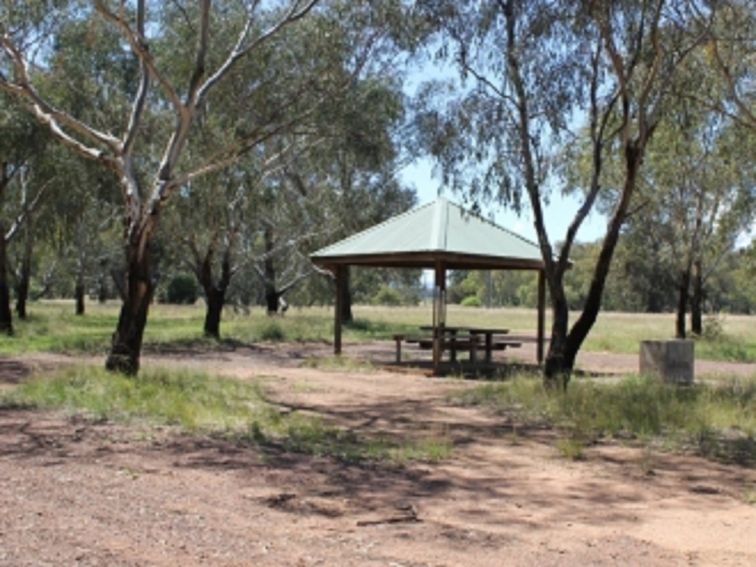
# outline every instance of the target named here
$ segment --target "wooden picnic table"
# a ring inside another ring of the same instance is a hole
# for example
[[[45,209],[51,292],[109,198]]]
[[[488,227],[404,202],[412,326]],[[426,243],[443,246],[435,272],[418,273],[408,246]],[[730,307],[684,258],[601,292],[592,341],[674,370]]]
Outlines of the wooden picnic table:
[[[501,328],[491,328],[458,326],[444,326],[439,328],[446,334],[450,335],[451,339],[450,344],[450,361],[456,362],[456,340],[459,333],[466,333],[470,336],[468,342],[472,360],[474,360],[475,354],[475,346],[479,336],[484,336],[485,362],[490,363],[492,359],[492,352],[497,345],[493,339],[494,335],[505,335],[509,333],[509,329]],[[502,341],[499,348],[517,347],[522,344],[511,341]],[[424,331],[433,331],[435,327],[426,325],[419,328]]]

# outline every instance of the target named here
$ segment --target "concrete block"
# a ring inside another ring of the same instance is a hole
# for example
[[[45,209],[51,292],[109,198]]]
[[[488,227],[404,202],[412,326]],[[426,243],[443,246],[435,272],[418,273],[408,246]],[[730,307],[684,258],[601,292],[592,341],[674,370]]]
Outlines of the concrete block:
[[[640,341],[640,373],[645,374],[652,374],[658,376],[668,383],[679,384],[692,384],[694,380],[694,342],[690,340],[656,340]]]

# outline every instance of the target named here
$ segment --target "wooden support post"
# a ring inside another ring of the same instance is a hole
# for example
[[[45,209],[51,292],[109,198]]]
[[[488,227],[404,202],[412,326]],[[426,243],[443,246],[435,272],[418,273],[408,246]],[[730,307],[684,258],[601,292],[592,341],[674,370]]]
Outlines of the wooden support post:
[[[543,365],[544,355],[545,320],[545,274],[543,270],[539,270],[538,275],[538,326],[537,349],[537,361],[539,365]]]
[[[336,287],[334,329],[334,355],[341,355],[342,345],[342,326],[343,294],[343,287],[345,283],[345,268],[341,265],[337,265],[335,269],[335,281]]]
[[[434,319],[433,342],[433,375],[437,377],[440,373],[440,367],[443,349],[443,344],[445,321],[446,283],[445,268],[442,262],[437,262],[435,268],[434,299]]]

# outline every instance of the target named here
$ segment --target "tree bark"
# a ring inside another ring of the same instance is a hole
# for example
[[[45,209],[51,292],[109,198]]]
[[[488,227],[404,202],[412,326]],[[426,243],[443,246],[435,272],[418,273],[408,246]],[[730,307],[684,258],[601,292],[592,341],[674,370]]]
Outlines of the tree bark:
[[[204,321],[204,335],[217,339],[220,339],[220,325],[222,312],[225,302],[225,290],[213,287],[209,289],[205,289],[206,305],[206,313]]]
[[[100,273],[98,279],[97,295],[98,303],[103,304],[107,301],[108,295],[107,275],[104,269]]]
[[[124,285],[124,299],[120,312],[116,329],[112,337],[111,349],[106,362],[107,370],[133,375],[138,374],[144,329],[146,325],[149,307],[153,297],[155,286],[149,252],[149,235],[152,227],[141,229],[138,233],[128,240],[126,252],[126,271]]]
[[[27,318],[27,309],[26,309],[30,286],[31,268],[31,262],[33,247],[33,240],[32,242],[30,227],[26,226],[26,237],[23,256],[21,261],[21,265],[18,274],[18,279],[16,287],[16,311],[19,319],[24,320]]]
[[[693,270],[692,281],[693,287],[690,305],[691,313],[691,332],[696,335],[700,336],[703,332],[702,323],[703,285],[703,278],[701,260],[697,259],[693,265]]]
[[[279,309],[279,302],[281,294],[275,289],[275,287],[266,283],[265,288],[265,298],[267,314],[270,316],[277,314]]]
[[[0,332],[9,335],[13,335],[13,329],[12,314],[10,306],[10,291],[8,281],[6,241],[4,237],[5,233],[5,228],[2,222],[0,222]]]
[[[22,267],[16,287],[16,311],[20,320],[25,320],[27,317],[27,303],[29,292],[29,273]]]
[[[263,233],[265,256],[263,268],[264,290],[267,314],[270,316],[277,314],[279,309],[279,299],[281,295],[276,288],[276,271],[273,259],[273,252],[275,243],[273,231],[271,227],[266,225]]]
[[[85,287],[83,283],[78,279],[75,288],[74,292],[75,298],[75,314],[78,316],[83,316],[85,313]]]
[[[568,350],[568,337],[569,313],[568,306],[561,281],[547,275],[547,281],[551,297],[553,322],[549,347],[544,364],[544,383],[550,387],[556,386],[561,381],[565,388],[572,370],[577,350]]]
[[[206,313],[204,323],[204,335],[220,340],[220,324],[227,290],[230,283],[231,275],[231,270],[230,263],[228,258],[230,254],[227,252],[222,263],[221,272],[221,276],[218,282],[215,282],[212,276],[212,253],[208,252],[203,263],[201,283],[205,294],[206,304]]]

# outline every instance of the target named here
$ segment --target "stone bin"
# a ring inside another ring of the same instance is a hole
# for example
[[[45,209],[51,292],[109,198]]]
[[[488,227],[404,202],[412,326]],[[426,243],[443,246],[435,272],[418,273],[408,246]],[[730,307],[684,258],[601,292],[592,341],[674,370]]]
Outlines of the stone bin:
[[[694,342],[690,340],[674,339],[676,340],[648,340],[640,342],[640,373],[657,375],[668,383],[685,385],[694,383]]]

